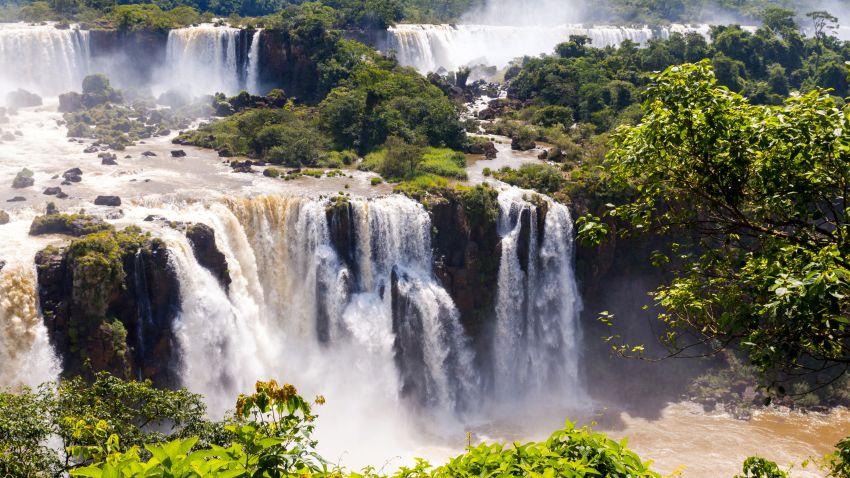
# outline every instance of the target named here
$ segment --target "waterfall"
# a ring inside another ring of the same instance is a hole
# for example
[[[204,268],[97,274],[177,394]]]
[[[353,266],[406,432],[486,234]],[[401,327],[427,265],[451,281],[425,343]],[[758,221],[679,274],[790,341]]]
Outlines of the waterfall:
[[[209,24],[169,30],[167,42],[164,78],[169,87],[197,93],[208,93],[221,92],[232,95],[238,93],[242,85],[241,54],[240,29]]]
[[[51,24],[34,26],[21,23],[0,23],[0,94],[19,88],[23,88],[41,95],[52,96],[69,91],[79,89],[82,80],[89,70],[89,36],[87,31],[83,31],[75,27],[60,29]]]
[[[353,199],[339,207],[327,199],[269,196],[213,203],[197,215],[216,231],[217,242],[227,258],[232,280],[229,295],[209,272],[198,265],[184,237],[164,231],[181,284],[181,311],[176,330],[182,351],[184,381],[189,388],[210,395],[212,409],[229,407],[237,394],[249,390],[254,381],[263,377],[279,377],[328,394],[343,386],[350,387],[345,393],[374,394],[379,403],[390,399],[390,407],[404,408],[400,400],[415,401],[423,410],[450,411],[463,410],[478,386],[467,339],[463,334],[456,307],[432,272],[430,216],[418,202],[399,196],[370,200]]]
[[[452,71],[464,66],[485,65],[494,65],[500,68],[507,66],[513,59],[527,55],[534,56],[545,53],[551,53],[556,45],[569,39],[570,35],[583,35],[591,38],[593,47],[617,46],[628,39],[644,47],[651,38],[667,38],[672,33],[696,32],[708,38],[709,30],[708,25],[673,25],[662,27],[585,26],[578,24],[551,26],[514,26],[492,25],[429,25],[403,24],[389,28],[389,46],[397,52],[399,61],[405,66],[412,66],[422,73],[444,69]]]
[[[22,386],[36,386],[44,382],[55,380],[58,376],[59,366],[49,342],[46,328],[39,314],[37,302],[36,277],[34,267],[31,263],[27,265],[21,264],[9,264],[0,270],[0,388]]]
[[[500,215],[499,219],[502,253],[499,271],[494,340],[494,380],[497,399],[521,398],[525,396],[553,396],[577,406],[585,396],[578,375],[580,329],[578,320],[580,305],[573,269],[573,224],[567,207],[547,198],[515,188],[508,188],[499,194]]]
[[[247,83],[247,88],[249,92],[260,93],[259,76],[259,68],[260,62],[259,58],[260,52],[260,37],[262,30],[257,28],[252,37],[248,54]]]

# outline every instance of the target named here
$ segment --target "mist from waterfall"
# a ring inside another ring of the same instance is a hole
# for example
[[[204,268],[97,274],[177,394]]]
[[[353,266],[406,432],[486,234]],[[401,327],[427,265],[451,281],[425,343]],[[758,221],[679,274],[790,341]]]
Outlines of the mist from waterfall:
[[[666,39],[673,33],[699,33],[707,38],[709,34],[709,25],[671,25],[662,27],[586,26],[575,24],[520,26],[470,24],[452,25],[402,25],[389,28],[389,43],[403,65],[412,66],[422,73],[441,70],[454,71],[461,67],[481,65],[503,68],[516,58],[552,53],[556,45],[569,39],[572,34],[590,37],[592,47],[618,46],[627,39],[644,47],[649,40],[655,38]]]
[[[89,33],[74,26],[62,29],[56,28],[53,24],[31,25],[20,23],[0,23],[0,103],[8,92],[20,87],[44,96],[54,96],[67,91],[79,89],[82,80],[89,72]]]

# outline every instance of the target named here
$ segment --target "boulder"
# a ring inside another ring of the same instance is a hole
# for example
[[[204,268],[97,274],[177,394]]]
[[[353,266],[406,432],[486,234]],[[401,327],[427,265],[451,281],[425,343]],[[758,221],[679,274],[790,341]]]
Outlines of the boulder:
[[[82,172],[80,168],[75,167],[65,171],[62,176],[66,180],[61,184],[66,185],[73,183],[81,182],[82,178]]]
[[[43,192],[44,195],[50,195],[55,196],[61,193],[62,191],[63,190],[59,187],[47,187]]]
[[[10,217],[8,213],[2,210],[0,210],[0,225],[8,224],[10,221]]]
[[[184,150],[172,150],[171,152],[171,156],[176,158],[185,157],[186,157],[186,154]]]
[[[112,157],[105,157],[101,158],[101,164],[104,165],[118,165],[118,164],[114,155],[110,156]]]
[[[11,92],[6,95],[6,102],[7,106],[14,108],[30,107],[42,105],[42,98],[36,94],[23,89],[18,89]]]
[[[485,108],[480,111],[477,114],[478,119],[484,121],[493,120],[496,116],[496,111],[490,108]]]
[[[252,169],[253,163],[249,160],[245,160],[244,162],[240,162],[236,161],[231,162],[231,167],[234,173],[252,173],[255,171]]]
[[[101,195],[96,197],[94,201],[94,205],[105,206],[116,207],[121,205],[121,201],[120,197],[116,196],[105,196]]]
[[[9,199],[8,198],[6,202],[22,202],[26,201],[26,198],[21,196],[16,196],[14,197]]]
[[[545,149],[542,151],[537,155],[538,159],[542,160],[546,160],[547,159],[549,154],[548,150]]]
[[[24,168],[17,174],[13,181],[12,187],[18,189],[34,186],[34,173],[28,169]]]
[[[91,145],[86,148],[85,148],[83,152],[86,153],[96,153],[100,150],[99,149],[98,147],[94,145]]]
[[[153,157],[157,156],[157,154],[153,152],[149,151],[146,151],[141,153],[141,156],[146,157]]]

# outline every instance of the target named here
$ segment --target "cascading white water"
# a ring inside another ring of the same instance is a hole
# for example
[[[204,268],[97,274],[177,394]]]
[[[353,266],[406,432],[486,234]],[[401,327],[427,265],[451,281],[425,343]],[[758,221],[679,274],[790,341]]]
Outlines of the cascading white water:
[[[444,69],[452,71],[464,66],[482,65],[504,67],[516,58],[527,55],[534,56],[544,53],[551,53],[556,45],[569,39],[570,35],[583,35],[590,38],[594,47],[617,46],[627,39],[644,46],[651,38],[667,38],[672,33],[682,33],[695,32],[707,37],[709,30],[708,25],[674,25],[663,27],[584,26],[579,24],[523,26],[485,25],[462,24],[458,25],[430,25],[402,24],[389,28],[389,46],[395,50],[402,65],[412,66],[422,73]]]
[[[6,93],[20,87],[44,96],[53,96],[69,91],[78,89],[84,76],[89,73],[89,33],[75,27],[60,29],[51,24],[33,26],[22,23],[0,23],[0,102]]]
[[[259,76],[259,70],[260,62],[259,58],[260,52],[260,37],[263,29],[257,29],[252,36],[250,47],[248,54],[247,81],[247,88],[249,92],[260,93]]]
[[[239,93],[240,87],[240,76],[237,43],[240,32],[238,28],[208,24],[176,29],[169,31],[166,51],[165,70],[163,74],[164,80],[168,87],[196,93],[204,93],[223,92],[227,94]]]
[[[394,398],[407,393],[428,408],[450,411],[460,408],[478,386],[456,308],[432,272],[429,216],[420,204],[398,195],[374,200],[352,200],[339,211],[347,218],[346,233],[351,233],[352,248],[339,254],[332,242],[327,199],[266,197],[228,200],[227,205],[211,204],[202,218],[214,228],[229,265],[232,282],[229,295],[192,257],[188,244],[178,235],[169,236],[176,270],[180,273],[182,310],[177,333],[181,338],[186,381],[190,388],[220,397],[222,406],[228,406],[235,394],[246,390],[257,379],[270,374],[279,375],[278,363],[292,363],[286,343],[297,344],[298,355],[314,358],[307,369],[336,367],[338,363],[361,364],[365,381],[380,373],[384,381],[381,393]],[[314,382],[297,366],[287,377],[301,383]],[[330,358],[349,349],[358,356],[338,361]],[[212,370],[209,363],[224,364]]]
[[[573,268],[573,224],[567,207],[531,192],[509,187],[499,194],[500,215],[499,222],[502,250],[498,281],[498,291],[494,340],[494,381],[497,400],[544,396],[555,397],[568,405],[579,405],[585,397],[578,372],[580,332],[579,319],[580,303]]]
[[[232,407],[238,393],[250,391],[255,380],[267,378],[290,381],[309,393],[324,393],[329,403],[319,411],[322,420],[351,422],[351,427],[332,427],[322,441],[333,454],[358,445],[354,436],[359,426],[372,426],[371,417],[381,416],[387,433],[374,439],[389,441],[356,457],[367,461],[372,453],[383,460],[386,447],[395,449],[416,433],[411,421],[419,412],[442,423],[438,431],[454,430],[457,411],[462,411],[479,387],[471,353],[454,304],[433,273],[430,241],[431,224],[429,215],[419,203],[398,195],[373,200],[355,199],[329,215],[330,199],[269,196],[216,202],[191,212],[193,218],[214,227],[218,244],[227,259],[232,281],[227,292],[195,259],[185,238],[175,231],[163,230],[180,283],[181,309],[175,329],[180,343],[184,385],[205,395],[213,415]],[[333,239],[340,230],[348,236],[347,248]]]
[[[19,263],[6,265],[0,272],[0,390],[8,387],[33,386],[57,379],[59,366],[49,342],[46,328],[39,314],[37,299],[36,279],[34,265]]]

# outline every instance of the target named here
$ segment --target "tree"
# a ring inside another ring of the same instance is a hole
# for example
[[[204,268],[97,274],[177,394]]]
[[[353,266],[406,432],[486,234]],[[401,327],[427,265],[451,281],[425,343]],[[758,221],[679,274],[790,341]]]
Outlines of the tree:
[[[656,261],[670,260],[676,277],[653,293],[655,303],[664,311],[658,317],[672,329],[665,338],[672,355],[685,356],[701,347],[711,353],[729,346],[742,347],[771,383],[793,375],[814,373],[822,381],[841,375],[850,364],[850,229],[846,221],[850,180],[850,110],[821,90],[791,97],[781,107],[755,106],[742,96],[720,87],[708,62],[667,68],[647,90],[644,120],[637,126],[620,128],[614,136],[608,165],[614,182],[632,191],[633,199],[614,208],[610,213],[631,225],[630,231],[669,232],[682,229],[695,237],[693,246],[675,244]]]

